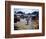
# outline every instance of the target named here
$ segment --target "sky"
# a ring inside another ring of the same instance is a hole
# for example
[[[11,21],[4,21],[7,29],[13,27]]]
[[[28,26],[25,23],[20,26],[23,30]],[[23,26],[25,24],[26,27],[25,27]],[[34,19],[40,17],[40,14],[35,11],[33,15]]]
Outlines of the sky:
[[[25,14],[34,12],[35,11],[39,11],[39,9],[33,9],[21,8],[14,8],[14,11],[18,12],[19,11],[25,12]]]

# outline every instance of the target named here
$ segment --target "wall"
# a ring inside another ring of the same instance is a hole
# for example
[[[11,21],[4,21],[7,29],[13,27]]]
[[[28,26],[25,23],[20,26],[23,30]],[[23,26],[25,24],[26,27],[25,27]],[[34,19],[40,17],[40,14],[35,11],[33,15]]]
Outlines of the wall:
[[[5,0],[0,0],[0,39],[5,39]],[[24,37],[24,38],[16,38],[16,39],[46,39],[46,35],[45,36],[40,36],[40,37]],[[24,1],[25,2],[26,1],[27,2],[28,1],[28,2],[43,2],[46,3],[46,0],[16,0],[16,1]],[[45,25],[45,30],[46,30],[46,25]],[[45,11],[45,15],[46,15],[46,11]],[[46,20],[46,16],[45,16],[45,20]],[[45,4],[45,7],[46,7],[46,4]],[[45,34],[46,34],[46,31],[45,31]],[[12,39],[15,39],[15,38],[12,38]],[[46,10],[46,8],[45,9]],[[11,1],[11,0],[10,1]],[[13,1],[13,0],[12,0]],[[15,1],[15,0],[14,1]],[[46,21],[45,22],[46,22]]]

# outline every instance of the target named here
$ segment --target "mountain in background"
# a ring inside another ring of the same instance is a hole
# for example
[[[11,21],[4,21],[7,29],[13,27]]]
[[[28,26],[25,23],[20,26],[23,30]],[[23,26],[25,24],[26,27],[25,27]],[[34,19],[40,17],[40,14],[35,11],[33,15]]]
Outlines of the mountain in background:
[[[38,11],[34,11],[33,13],[32,11],[32,15],[34,15],[38,16],[39,14],[39,12]]]
[[[37,16],[39,15],[39,12],[37,11],[33,11],[35,12],[25,14],[25,12],[20,11],[16,12],[15,10],[15,14],[19,14],[26,15]]]
[[[21,11],[17,11],[19,12],[16,12],[16,14],[25,14],[25,13]]]

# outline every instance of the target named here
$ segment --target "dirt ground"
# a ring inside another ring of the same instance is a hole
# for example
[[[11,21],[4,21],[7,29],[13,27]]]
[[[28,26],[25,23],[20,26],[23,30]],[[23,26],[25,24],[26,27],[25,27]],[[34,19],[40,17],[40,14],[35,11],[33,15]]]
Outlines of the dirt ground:
[[[33,23],[30,18],[28,26],[27,23],[26,19],[20,19],[20,22],[14,23],[14,25],[18,27],[19,30],[26,29],[34,29]]]

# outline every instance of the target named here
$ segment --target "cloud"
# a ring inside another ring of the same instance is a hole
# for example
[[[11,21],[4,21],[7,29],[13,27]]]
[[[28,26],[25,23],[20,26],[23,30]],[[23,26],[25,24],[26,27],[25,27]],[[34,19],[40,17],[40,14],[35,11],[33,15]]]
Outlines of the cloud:
[[[25,14],[34,12],[35,11],[39,11],[39,9],[33,9],[21,8],[14,8],[14,11],[18,12],[19,11],[25,12]]]

